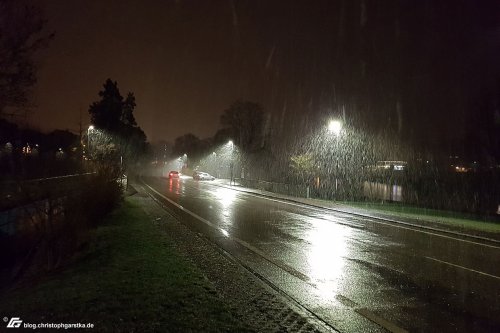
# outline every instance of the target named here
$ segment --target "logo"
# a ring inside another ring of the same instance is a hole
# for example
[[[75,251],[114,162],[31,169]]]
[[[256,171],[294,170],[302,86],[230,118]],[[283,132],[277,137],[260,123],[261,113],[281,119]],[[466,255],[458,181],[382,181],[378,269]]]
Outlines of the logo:
[[[12,317],[7,325],[7,328],[19,328],[22,322],[19,317]]]

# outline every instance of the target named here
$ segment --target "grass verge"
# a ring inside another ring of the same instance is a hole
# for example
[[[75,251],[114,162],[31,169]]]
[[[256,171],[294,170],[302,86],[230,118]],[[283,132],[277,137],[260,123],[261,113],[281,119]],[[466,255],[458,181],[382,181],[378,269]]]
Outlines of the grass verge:
[[[392,203],[344,202],[342,204],[356,208],[360,208],[382,212],[394,216],[422,220],[432,222],[440,223],[464,229],[470,229],[480,231],[495,233],[500,233],[500,223],[490,222],[461,213],[415,207]]]
[[[240,332],[249,330],[233,316],[231,310],[218,297],[214,289],[195,266],[176,252],[175,248],[166,235],[162,235],[141,208],[126,199],[123,205],[107,218],[105,222],[92,232],[91,241],[86,249],[77,254],[73,262],[64,268],[36,280],[26,281],[15,289],[1,295],[0,313],[1,317],[20,317],[24,322],[35,323],[43,322],[56,323],[93,323],[96,330],[100,332],[149,332],[153,331],[170,332]]]

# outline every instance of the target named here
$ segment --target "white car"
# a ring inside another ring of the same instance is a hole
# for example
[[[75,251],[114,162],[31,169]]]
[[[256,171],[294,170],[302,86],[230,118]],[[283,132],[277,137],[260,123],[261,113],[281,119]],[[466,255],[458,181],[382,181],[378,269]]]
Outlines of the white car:
[[[196,180],[215,180],[215,177],[207,173],[203,172],[196,171],[193,175],[193,179]]]

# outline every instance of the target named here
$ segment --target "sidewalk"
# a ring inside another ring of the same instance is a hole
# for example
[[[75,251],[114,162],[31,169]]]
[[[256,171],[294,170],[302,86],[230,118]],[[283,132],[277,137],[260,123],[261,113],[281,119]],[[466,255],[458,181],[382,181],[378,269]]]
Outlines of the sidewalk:
[[[429,215],[419,215],[411,213],[399,212],[384,212],[373,209],[367,209],[344,203],[326,200],[296,197],[250,188],[244,187],[237,181],[230,185],[229,179],[217,179],[213,185],[226,187],[260,196],[303,204],[322,209],[332,210],[385,221],[391,223],[396,223],[412,227],[424,228],[430,231],[436,231],[454,234],[458,236],[469,237],[496,243],[500,243],[500,225],[492,222],[477,221],[459,218],[455,218]],[[495,229],[499,231],[488,231],[488,229]]]

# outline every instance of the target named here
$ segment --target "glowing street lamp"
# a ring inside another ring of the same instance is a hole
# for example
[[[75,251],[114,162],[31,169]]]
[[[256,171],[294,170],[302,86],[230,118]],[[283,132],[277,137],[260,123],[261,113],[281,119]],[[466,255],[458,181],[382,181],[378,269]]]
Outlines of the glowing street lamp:
[[[234,174],[233,176],[234,170],[234,144],[232,140],[229,140],[228,143],[231,149],[231,153],[230,168],[230,185],[234,184],[233,183]]]
[[[87,130],[87,141],[88,153],[90,157],[90,131],[91,133],[94,129],[94,126],[92,125],[90,125]]]
[[[342,130],[342,124],[340,121],[336,120],[331,120],[328,124],[328,128],[329,132],[337,136],[340,135],[340,134]]]
[[[338,179],[339,159],[339,142],[338,138],[335,141],[335,197],[338,198]],[[335,137],[339,137],[342,131],[342,122],[338,120],[330,120],[328,124],[328,131],[335,136]]]

